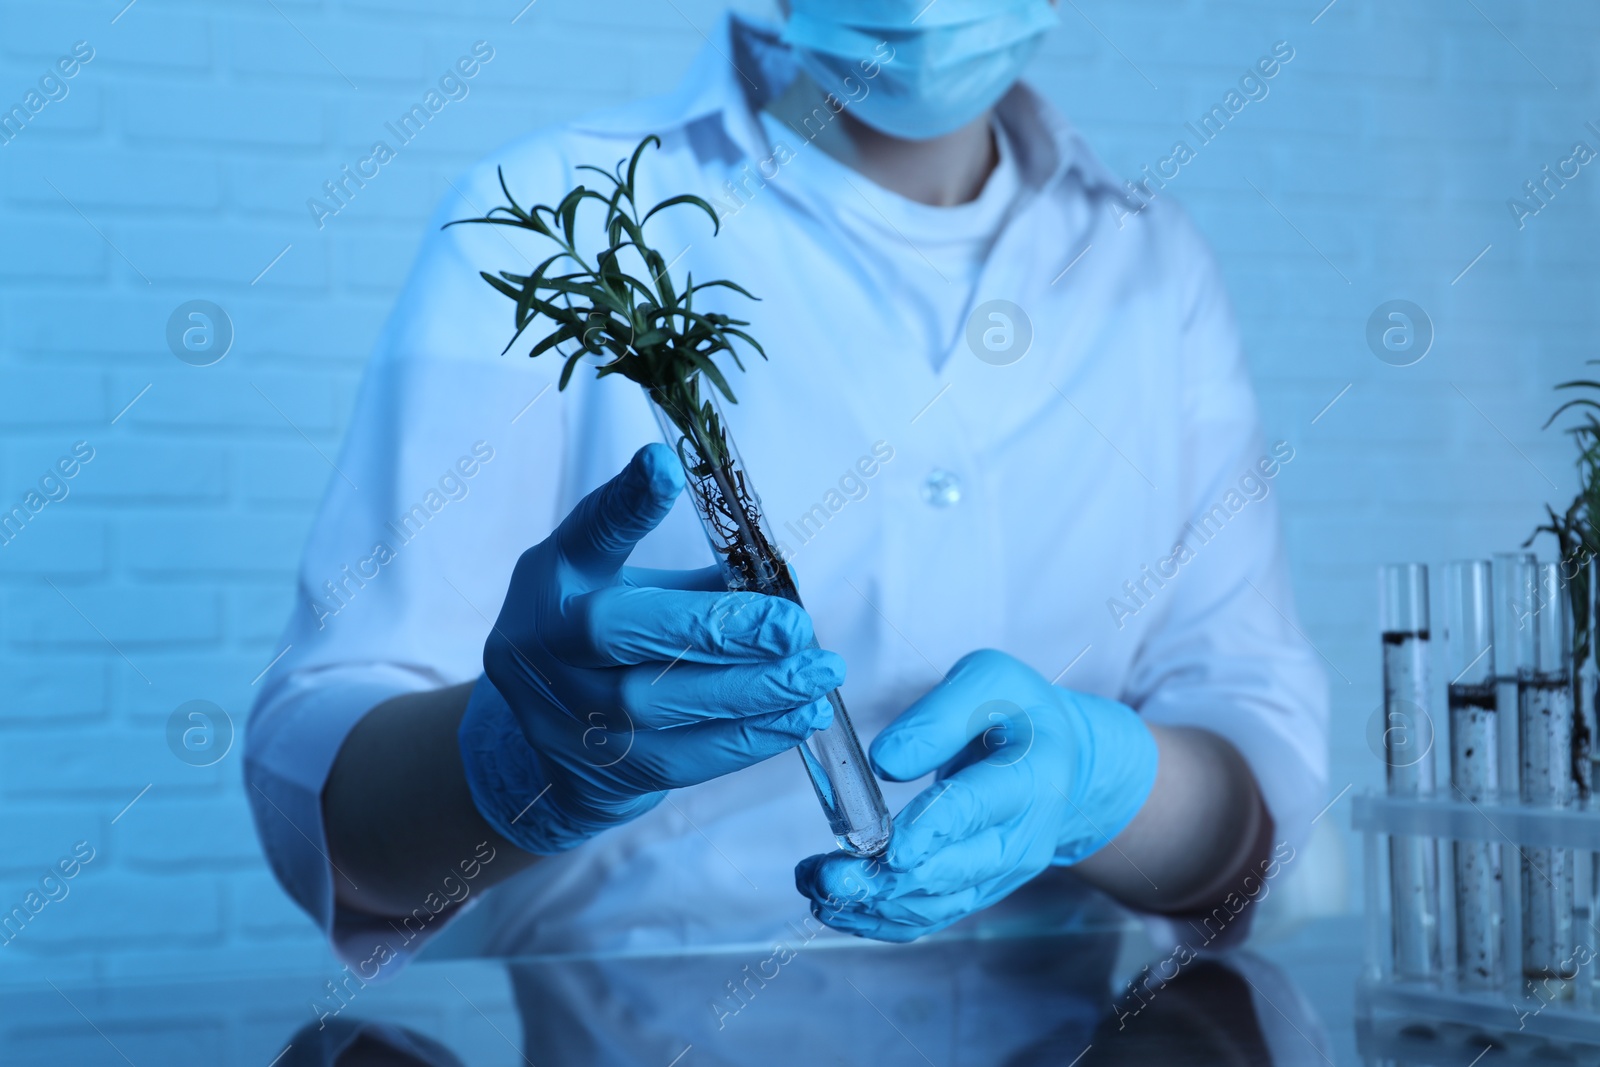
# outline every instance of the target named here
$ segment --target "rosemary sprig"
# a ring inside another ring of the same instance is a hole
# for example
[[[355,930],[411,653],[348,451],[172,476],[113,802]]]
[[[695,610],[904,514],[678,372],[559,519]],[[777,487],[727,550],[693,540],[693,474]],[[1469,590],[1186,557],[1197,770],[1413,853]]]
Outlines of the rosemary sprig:
[[[1530,545],[1541,532],[1551,534],[1557,541],[1560,558],[1567,577],[1573,616],[1573,651],[1575,664],[1580,665],[1586,661],[1591,646],[1590,603],[1590,568],[1585,564],[1600,555],[1600,423],[1594,412],[1600,410],[1600,399],[1581,394],[1561,404],[1543,425],[1547,429],[1564,414],[1574,409],[1589,408],[1582,423],[1567,429],[1578,448],[1579,491],[1563,514],[1547,504],[1548,521],[1536,528],[1524,546]],[[1558,384],[1556,390],[1584,390],[1600,394],[1600,381],[1579,379]],[[1588,360],[1589,365],[1598,364],[1600,360]]]
[[[503,351],[509,351],[536,320],[553,326],[529,348],[530,358],[553,350],[565,359],[557,387],[563,390],[586,355],[603,357],[596,377],[619,374],[641,385],[681,433],[675,449],[688,474],[701,485],[693,497],[737,586],[798,599],[790,574],[764,533],[758,504],[735,455],[713,399],[700,393],[702,378],[731,403],[737,398],[714,358],[723,352],[744,370],[735,341],[742,342],[766,359],[762,346],[742,328],[750,323],[719,312],[695,310],[695,293],[723,287],[750,299],[758,299],[730,280],[694,283],[691,273],[681,291],[674,285],[666,259],[645,240],[645,226],[653,216],[673,207],[690,206],[704,211],[719,231],[717,213],[707,201],[689,194],[673,196],[642,211],[636,197],[636,174],[645,148],[661,144],[652,134],[610,171],[587,165],[578,168],[601,176],[604,188],[575,187],[557,204],[523,208],[509,191],[503,170],[497,172],[507,203],[478,218],[455,220],[446,226],[471,223],[508,226],[536,233],[554,243],[558,250],[528,274],[479,272],[486,282],[515,303],[515,332]],[[604,245],[590,261],[578,247],[578,214],[587,200],[603,205]],[[647,280],[630,274],[623,263],[634,255],[650,275]]]
[[[1594,412],[1600,411],[1600,401],[1589,395],[1579,395],[1561,404],[1543,426],[1546,430],[1568,411],[1585,408],[1583,422],[1568,429],[1578,448],[1579,491],[1563,514],[1546,504],[1548,522],[1537,527],[1523,546],[1528,547],[1543,532],[1556,538],[1562,567],[1565,574],[1572,617],[1573,694],[1576,708],[1585,708],[1582,669],[1591,651],[1595,621],[1591,617],[1592,560],[1600,556],[1600,421]],[[1589,762],[1591,739],[1585,715],[1576,718],[1573,752],[1573,778],[1578,784],[1581,798],[1587,798],[1591,785]],[[1600,381],[1580,379],[1557,384],[1556,390],[1580,390],[1600,394]],[[1600,364],[1600,360],[1587,360],[1588,365]]]
[[[530,358],[554,351],[565,359],[557,387],[564,390],[584,356],[603,357],[596,377],[620,374],[644,387],[684,435],[677,448],[691,476],[709,477],[707,465],[724,466],[729,454],[725,432],[711,402],[698,389],[702,375],[732,404],[738,401],[714,357],[725,352],[742,371],[745,367],[733,342],[742,341],[765,359],[763,347],[743,328],[750,322],[694,307],[695,293],[724,287],[750,299],[758,299],[734,282],[721,279],[695,284],[690,273],[681,292],[673,283],[665,258],[645,240],[645,224],[663,210],[687,205],[704,211],[718,231],[716,210],[702,198],[687,194],[670,197],[642,211],[636,197],[636,174],[645,148],[662,143],[651,134],[610,171],[584,164],[577,168],[600,176],[604,188],[575,187],[555,206],[539,204],[525,210],[509,191],[503,170],[496,170],[507,202],[481,217],[456,220],[445,225],[492,224],[534,232],[553,242],[558,250],[528,274],[479,272],[485,281],[515,303],[515,332],[504,351],[508,351],[535,321],[553,326],[530,347]],[[578,214],[587,200],[602,204],[605,244],[590,261],[578,247]],[[644,265],[648,279],[630,274],[623,264],[630,252]]]

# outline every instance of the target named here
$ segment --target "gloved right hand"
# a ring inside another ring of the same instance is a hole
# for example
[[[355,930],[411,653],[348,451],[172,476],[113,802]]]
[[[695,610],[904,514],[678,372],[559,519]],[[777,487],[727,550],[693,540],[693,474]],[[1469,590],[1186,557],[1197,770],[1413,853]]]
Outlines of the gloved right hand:
[[[458,736],[469,789],[480,812],[507,840],[532,853],[564,851],[655,806],[669,789],[695,784],[747,767],[793,747],[832,721],[826,694],[841,684],[846,670],[840,656],[817,648],[805,609],[780,597],[726,591],[715,566],[698,571],[655,571],[623,566],[636,543],[665,518],[685,482],[679,460],[662,444],[642,448],[619,475],[583,499],[549,538],[525,552],[515,568],[501,612],[484,646],[484,673],[472,691]]]

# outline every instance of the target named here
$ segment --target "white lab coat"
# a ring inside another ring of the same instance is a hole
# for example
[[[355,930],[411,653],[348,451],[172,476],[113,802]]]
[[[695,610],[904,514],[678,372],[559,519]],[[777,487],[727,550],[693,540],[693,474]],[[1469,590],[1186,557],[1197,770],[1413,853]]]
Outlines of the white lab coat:
[[[1236,744],[1256,773],[1282,839],[1296,840],[1321,803],[1326,773],[1326,691],[1316,655],[1296,629],[1272,486],[1294,444],[1264,442],[1231,308],[1211,254],[1180,208],[1160,199],[1140,212],[1075,131],[1027,86],[1016,86],[997,110],[1017,153],[1025,190],[993,245],[969,303],[1005,298],[1026,310],[1034,340],[1022,360],[1003,367],[977,358],[961,337],[941,362],[904,345],[896,280],[866,271],[798,170],[759,184],[744,177],[772,154],[746,80],[780,88],[793,65],[771,29],[728,17],[676,92],[509,143],[454,183],[375,351],[301,567],[300,598],[249,725],[245,770],[259,830],[276,874],[350,961],[366,961],[381,942],[403,957],[447,924],[448,912],[407,942],[394,925],[335,908],[319,797],[338,746],[357,719],[384,697],[473,679],[515,559],[658,432],[637,387],[579,372],[565,393],[554,388],[560,360],[524,358],[533,333],[505,356],[513,308],[478,277],[478,270],[526,270],[548,252],[503,227],[436,227],[501,203],[497,166],[522,204],[557,202],[586,162],[610,166],[649,132],[664,138],[639,170],[643,203],[690,191],[727,205],[726,182],[754,191],[714,238],[703,214],[678,208],[651,221],[651,235],[679,277],[736,279],[762,302],[713,291],[706,303],[749,319],[771,358],[730,374],[739,399],[728,420],[779,536],[787,541],[819,638],[849,663],[844,696],[867,741],[969,650],[1005,649],[1059,684],[1127,701],[1151,722],[1205,726]],[[646,816],[535,866],[487,896],[495,948],[547,952],[655,949],[694,943],[767,940],[808,912],[791,884],[794,862],[833,845],[798,758],[787,757],[673,795]],[[703,567],[711,553],[683,500],[633,560],[649,566]],[[873,448],[893,450],[855,500],[834,490]],[[892,811],[927,783],[888,788]]]

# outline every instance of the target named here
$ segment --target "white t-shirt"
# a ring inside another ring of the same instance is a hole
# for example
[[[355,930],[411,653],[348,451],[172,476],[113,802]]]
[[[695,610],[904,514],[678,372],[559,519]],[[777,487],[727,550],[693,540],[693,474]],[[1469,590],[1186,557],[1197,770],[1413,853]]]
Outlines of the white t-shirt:
[[[925,353],[937,372],[963,337],[977,280],[1004,222],[1022,192],[1021,177],[1007,133],[999,122],[992,125],[998,160],[976,199],[955,206],[933,206],[916,202],[880,186],[836,160],[815,144],[806,142],[770,113],[762,112],[762,125],[771,146],[781,142],[797,149],[795,159],[785,164],[779,178],[797,194],[829,208],[862,264],[877,277],[882,288],[898,292],[895,306],[884,310],[900,316],[907,348]]]

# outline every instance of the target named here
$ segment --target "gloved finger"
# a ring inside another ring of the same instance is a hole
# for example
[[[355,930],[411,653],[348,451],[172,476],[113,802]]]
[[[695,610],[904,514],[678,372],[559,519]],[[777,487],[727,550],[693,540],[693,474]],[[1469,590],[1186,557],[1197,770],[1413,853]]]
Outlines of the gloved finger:
[[[553,652],[571,666],[602,667],[648,663],[717,663],[785,657],[815,645],[811,619],[802,607],[782,598],[747,592],[703,592],[611,585],[571,598],[562,609],[566,625],[552,628],[542,636]]]
[[[653,663],[609,673],[620,682],[616,702],[642,726],[654,729],[664,729],[716,719],[731,719],[783,712],[818,701],[844,683],[844,661],[835,653],[811,648],[786,658],[759,663],[720,665]]]
[[[917,940],[943,927],[905,926],[888,922],[871,915],[845,913],[836,915],[816,914],[818,919],[835,930],[863,938],[887,943],[904,944]]]
[[[992,826],[944,845],[928,854],[904,879],[919,892],[931,895],[947,896],[988,883],[1014,870],[1018,865],[1023,849],[1011,840],[1011,835],[1022,832],[1021,826]]]
[[[914,884],[896,887],[859,902],[849,902],[838,908],[812,897],[812,914],[833,928],[878,940],[905,942],[936,932],[961,920],[999,897],[990,895],[987,886],[965,888],[946,894],[931,894],[917,889]]]
[[[862,867],[865,861],[841,852],[810,857],[796,866],[796,887],[824,912],[861,913],[903,921],[923,921],[912,916],[938,916],[944,914],[924,901],[930,898],[952,898],[1004,878],[1021,866],[1014,854],[1017,850],[999,829],[991,829],[941,851],[939,866],[928,863],[909,873],[885,868],[876,872]]]
[[[707,665],[653,663],[635,667],[583,672],[563,686],[565,703],[578,710],[568,712],[562,730],[574,723],[591,734],[630,735],[642,730],[670,730],[715,720],[771,717],[825,700],[825,695],[843,683],[843,660],[834,653],[812,648],[789,658],[758,664]]]
[[[935,932],[963,919],[992,902],[982,887],[969,887],[946,894],[911,893],[875,899],[863,906],[865,913],[887,924],[903,928],[917,937]]]
[[[793,748],[816,730],[825,728],[832,720],[832,707],[825,699],[783,712],[692,724],[667,730],[638,730],[628,759],[618,764],[616,769],[639,793],[698,784],[749,767]]]
[[[906,943],[916,940],[927,932],[922,928],[905,927],[886,922],[872,913],[860,910],[832,911],[812,901],[810,908],[812,915],[827,926],[842,933],[873,940],[895,943]]]
[[[560,553],[574,569],[597,584],[610,579],[618,573],[637,542],[664,520],[686,481],[680,462],[666,446],[655,442],[640,449],[621,473],[583,498],[556,529],[555,542]]]
[[[885,883],[881,866],[877,861],[861,858],[841,851],[809,856],[798,863],[795,870],[796,889],[825,910],[839,911],[861,906],[883,890]]]
[[[987,650],[970,654],[956,663],[943,682],[917,700],[874,739],[869,752],[878,775],[892,781],[909,781],[932,772],[955,759],[970,742],[995,727],[994,712],[1024,718],[1049,698],[1049,686],[1032,669],[1004,653]]]
[[[912,800],[894,820],[894,831],[885,860],[892,870],[909,870],[927,861],[930,856],[954,843],[1019,818],[1036,799],[1032,792],[1033,777],[1017,767],[979,762],[928,788]]]
[[[834,929],[877,940],[908,942],[959,920],[976,907],[974,894],[963,891],[954,899],[932,898],[920,889],[916,877],[893,873],[842,851],[803,859],[796,867],[796,888],[811,901],[812,914]]]
[[[619,577],[622,584],[630,586],[688,590],[707,592],[719,592],[727,589],[722,570],[719,566],[713,564],[702,568],[683,570],[648,568],[628,566],[623,567]]]

